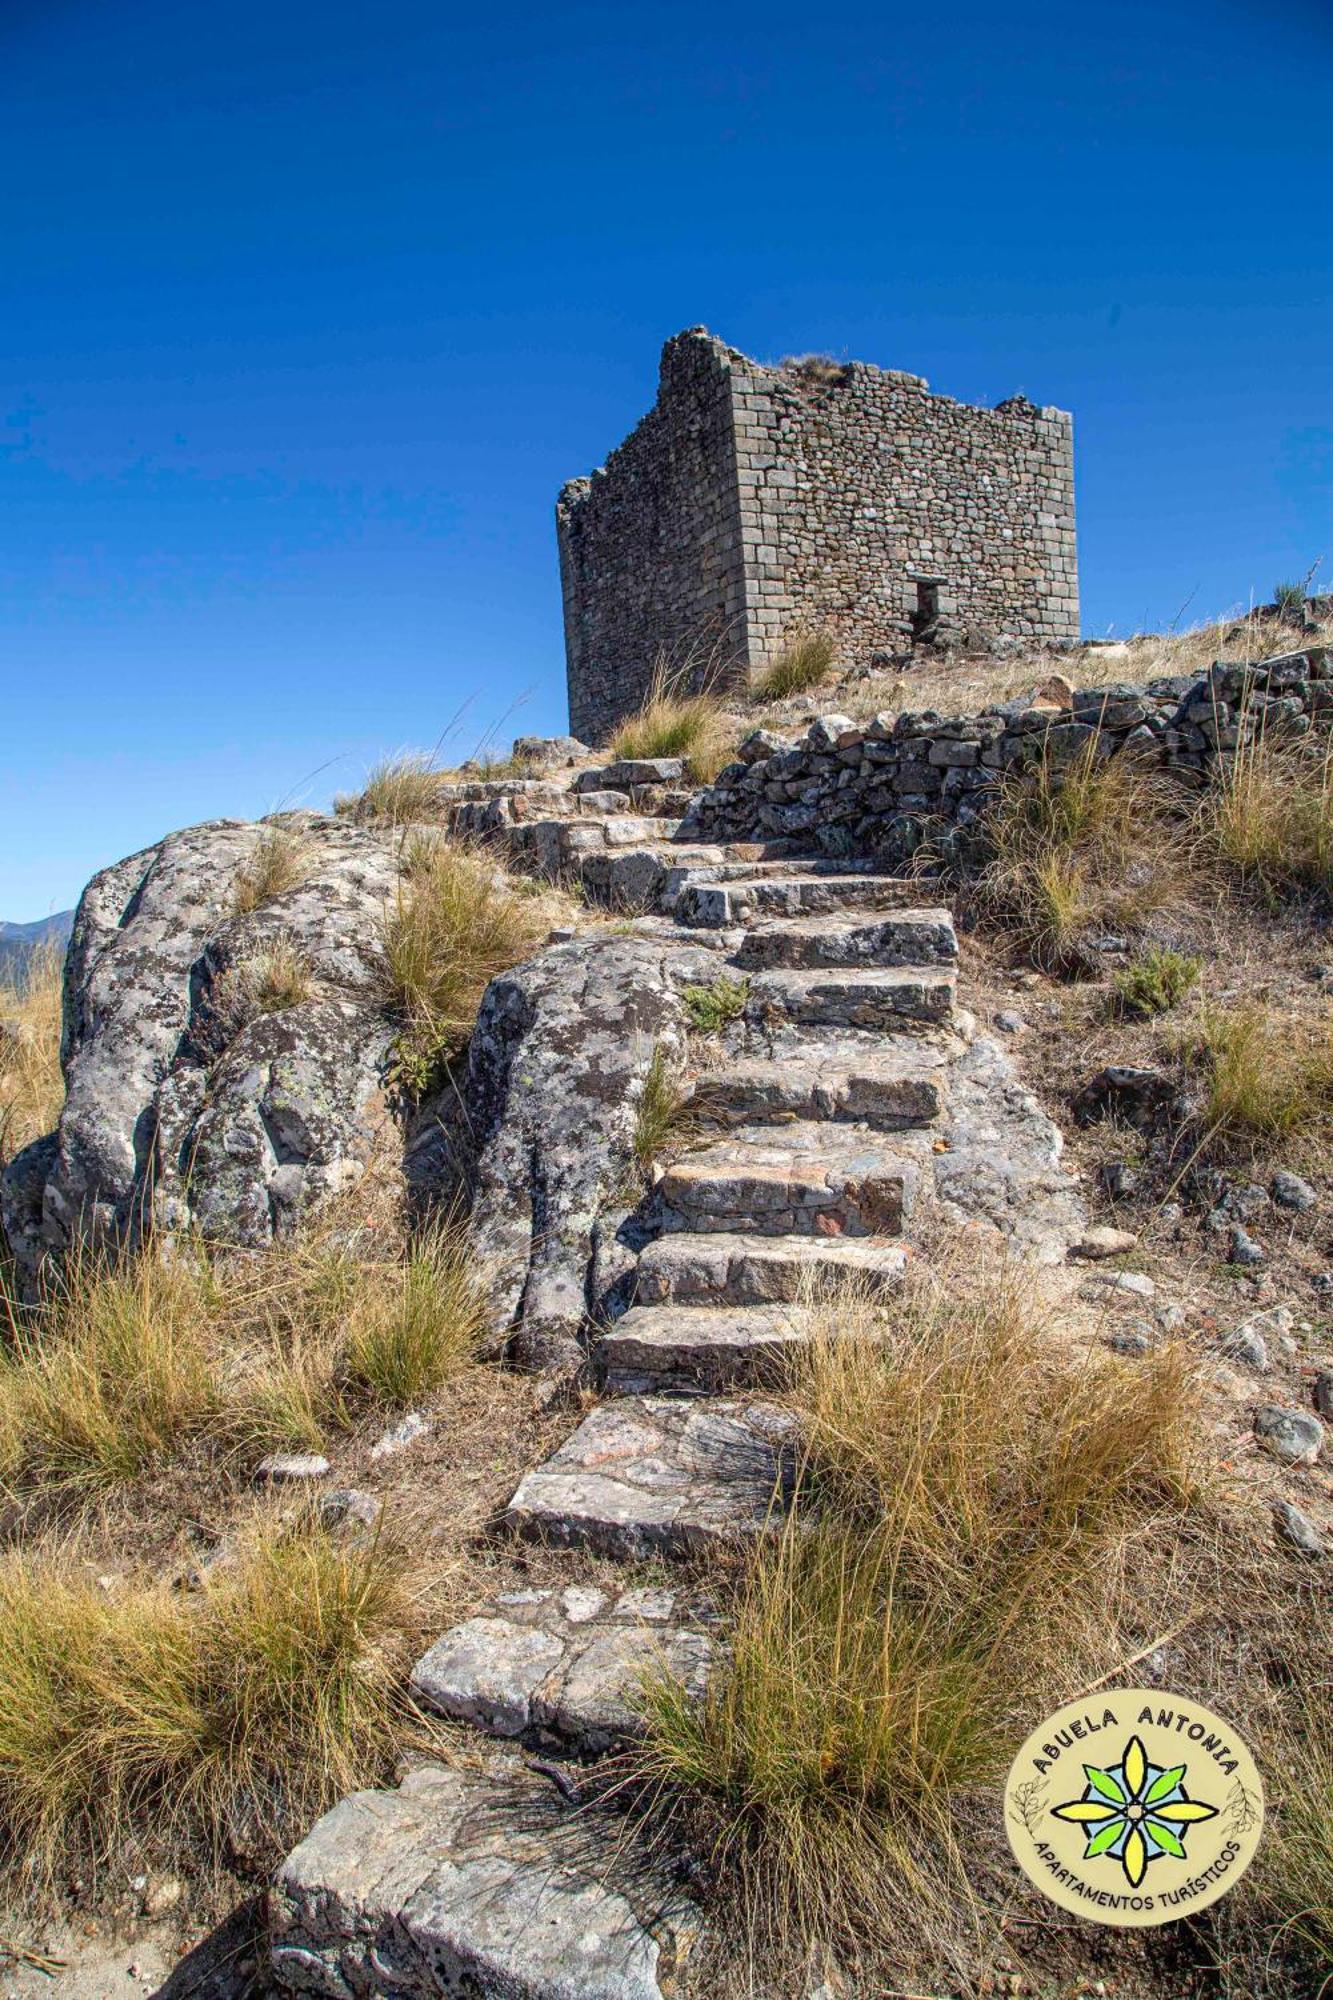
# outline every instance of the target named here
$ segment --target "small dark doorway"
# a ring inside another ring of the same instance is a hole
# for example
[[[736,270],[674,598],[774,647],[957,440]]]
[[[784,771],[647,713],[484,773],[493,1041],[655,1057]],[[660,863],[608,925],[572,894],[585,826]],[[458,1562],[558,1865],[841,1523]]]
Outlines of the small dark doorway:
[[[916,606],[911,619],[913,638],[917,641],[928,640],[933,634],[940,616],[939,595],[943,578],[919,576],[912,579],[916,592]]]

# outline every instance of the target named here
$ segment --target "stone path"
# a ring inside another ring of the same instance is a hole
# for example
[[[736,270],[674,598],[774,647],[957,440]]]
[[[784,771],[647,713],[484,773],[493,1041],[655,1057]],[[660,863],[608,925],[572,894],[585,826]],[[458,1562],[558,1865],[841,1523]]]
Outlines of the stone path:
[[[993,1224],[1035,1255],[1059,1257],[1083,1221],[1053,1131],[997,1046],[977,1036],[956,1000],[957,945],[949,911],[924,904],[922,884],[769,846],[694,848],[673,841],[682,769],[668,760],[582,772],[569,786],[479,787],[456,806],[459,827],[500,836],[518,863],[580,881],[593,895],[652,909],[640,920],[722,932],[719,970],[744,991],[743,1013],[696,1087],[697,1143],[665,1165],[652,1200],[653,1237],[639,1258],[633,1304],[594,1339],[591,1360],[604,1394],[550,1459],[525,1475],[505,1512],[500,1531],[625,1560],[700,1558],[747,1543],[782,1515],[794,1474],[790,1421],[770,1393],[809,1328],[809,1302],[824,1282],[889,1289],[902,1278],[914,1218]],[[285,1864],[276,1893],[275,1977],[290,1989],[326,1994],[664,1995],[697,1924],[651,1867],[566,1853],[549,1786],[533,1821],[534,1774],[511,1750],[494,1754],[485,1776],[419,1772],[399,1790],[343,1801]],[[645,1672],[672,1671],[699,1694],[724,1642],[704,1604],[669,1588],[512,1592],[437,1640],[412,1675],[418,1702],[495,1737],[586,1759],[636,1735],[636,1697]]]

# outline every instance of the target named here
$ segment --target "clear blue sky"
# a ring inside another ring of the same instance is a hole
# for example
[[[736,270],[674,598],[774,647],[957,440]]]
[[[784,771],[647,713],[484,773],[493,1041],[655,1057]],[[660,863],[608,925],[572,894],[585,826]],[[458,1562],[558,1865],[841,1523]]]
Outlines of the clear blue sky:
[[[661,340],[697,321],[759,357],[820,348],[922,373],[941,391],[987,404],[1017,390],[1075,411],[1085,631],[1125,630],[1223,611],[1333,550],[1333,0],[945,0],[943,5],[588,5],[455,7],[442,0],[0,0],[0,663],[6,695],[0,917],[25,921],[73,900],[89,872],[176,825],[326,799],[385,749],[432,745],[467,701],[447,752],[466,755],[486,731],[559,730],[566,720],[552,502],[563,479],[592,468],[652,401]]]

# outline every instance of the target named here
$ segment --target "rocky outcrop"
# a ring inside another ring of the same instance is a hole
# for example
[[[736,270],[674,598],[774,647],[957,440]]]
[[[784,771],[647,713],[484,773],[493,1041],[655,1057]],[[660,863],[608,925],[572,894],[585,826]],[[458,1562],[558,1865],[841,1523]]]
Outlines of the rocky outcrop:
[[[614,1229],[606,1214],[635,1205],[634,1130],[642,1089],[658,1047],[677,1060],[684,1047],[683,987],[712,978],[718,970],[716,950],[689,940],[613,933],[585,937],[555,947],[492,981],[481,1006],[464,1073],[426,1113],[420,1182],[469,1202],[473,1239],[488,1268],[497,1338],[514,1325],[516,1356],[530,1366],[568,1366],[582,1360],[580,1333],[615,1265]],[[435,1140],[443,1141],[444,1160],[429,1158]]]
[[[176,833],[95,876],[79,902],[66,963],[62,1058],[68,1092],[57,1132],[21,1153],[4,1176],[4,1224],[13,1250],[27,1273],[77,1240],[127,1241],[146,1227],[199,1229],[206,1238],[244,1245],[262,1245],[312,1203],[350,1184],[362,1173],[388,1118],[384,1085],[393,1033],[379,963],[380,924],[400,874],[390,838],[339,819],[303,812],[268,822],[214,821]],[[251,909],[243,909],[265,843],[282,841],[286,885]]]

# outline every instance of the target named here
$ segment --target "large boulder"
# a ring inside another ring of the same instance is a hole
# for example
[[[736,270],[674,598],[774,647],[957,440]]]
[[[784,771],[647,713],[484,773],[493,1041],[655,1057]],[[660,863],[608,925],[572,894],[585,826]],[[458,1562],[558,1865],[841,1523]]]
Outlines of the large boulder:
[[[684,1054],[685,1022],[682,989],[717,977],[717,950],[666,934],[608,932],[557,945],[491,982],[481,1006],[464,1071],[427,1111],[416,1171],[417,1184],[470,1204],[472,1238],[488,1270],[497,1340],[514,1328],[513,1353],[527,1366],[566,1369],[582,1359],[581,1333],[616,1257],[607,1220],[636,1203],[635,1127],[643,1086],[659,1045],[671,1061]]]
[[[379,952],[383,915],[400,878],[393,839],[337,818],[300,812],[259,824],[223,819],[178,832],[95,876],[79,902],[66,961],[62,1055],[68,1093],[57,1132],[20,1153],[3,1178],[3,1221],[12,1249],[26,1273],[78,1240],[125,1241],[152,1224],[241,1245],[262,1245],[312,1203],[357,1179],[390,1121],[385,1090],[394,1026],[386,1007]],[[287,885],[251,909],[246,890],[267,842],[285,844]],[[288,972],[265,991],[255,968]]]

